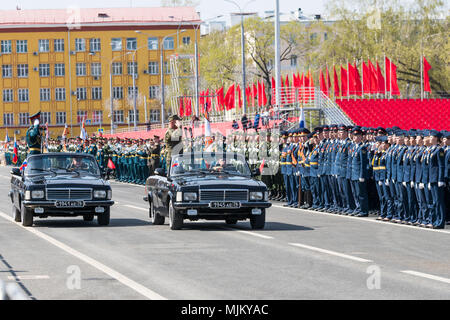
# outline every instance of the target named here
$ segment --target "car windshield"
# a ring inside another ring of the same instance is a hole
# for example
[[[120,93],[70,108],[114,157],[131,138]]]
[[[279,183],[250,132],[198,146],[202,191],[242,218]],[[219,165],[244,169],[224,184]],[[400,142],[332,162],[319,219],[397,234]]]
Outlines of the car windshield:
[[[98,165],[94,158],[81,155],[40,155],[38,156],[27,158],[27,165],[25,169],[25,175],[59,175],[63,174],[86,175],[91,175],[100,176],[100,171]]]
[[[187,153],[189,154],[177,155],[172,157],[170,172],[171,176],[187,175],[192,174],[228,174],[250,176],[251,172],[245,159],[242,155],[233,153]]]

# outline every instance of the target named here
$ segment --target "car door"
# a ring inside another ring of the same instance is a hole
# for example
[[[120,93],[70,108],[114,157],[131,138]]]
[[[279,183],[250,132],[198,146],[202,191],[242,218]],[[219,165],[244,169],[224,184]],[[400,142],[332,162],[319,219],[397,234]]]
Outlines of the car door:
[[[158,192],[160,204],[160,210],[161,214],[166,215],[168,215],[168,206],[169,198],[168,200],[169,188],[169,184],[166,177],[162,177],[159,181],[158,189],[159,193]]]

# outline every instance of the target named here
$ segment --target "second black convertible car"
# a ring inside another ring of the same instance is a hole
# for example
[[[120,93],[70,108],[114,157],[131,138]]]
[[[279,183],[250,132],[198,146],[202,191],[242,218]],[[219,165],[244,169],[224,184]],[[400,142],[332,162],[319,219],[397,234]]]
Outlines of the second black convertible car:
[[[165,217],[169,217],[169,225],[172,230],[182,229],[184,219],[195,221],[200,219],[211,220],[225,220],[227,224],[235,224],[240,220],[250,219],[252,229],[263,229],[265,224],[265,209],[272,205],[268,200],[268,192],[265,184],[252,177],[259,175],[259,170],[251,172],[245,159],[241,154],[225,153],[205,153],[191,153],[173,156],[170,165],[170,171],[166,177],[161,169],[157,169],[155,175],[148,178],[146,184],[146,194],[144,200],[149,202],[149,215],[155,225],[164,224]]]
[[[110,221],[110,208],[115,202],[111,200],[112,194],[110,185],[106,178],[106,173],[101,171],[95,159],[92,155],[73,153],[49,153],[29,156],[26,161],[27,165],[22,172],[19,168],[12,168],[10,199],[11,197],[13,215],[16,222],[21,222],[25,226],[32,226],[34,217],[45,218],[50,216],[61,217],[67,217],[82,216],[85,221],[92,221],[96,215],[99,225],[108,225]]]

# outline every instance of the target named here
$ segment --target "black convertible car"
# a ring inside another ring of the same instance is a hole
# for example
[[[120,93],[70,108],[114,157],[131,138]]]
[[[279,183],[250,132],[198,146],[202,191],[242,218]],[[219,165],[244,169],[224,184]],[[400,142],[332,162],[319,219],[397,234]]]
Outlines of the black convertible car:
[[[66,217],[83,216],[85,221],[92,221],[96,215],[99,225],[108,225],[110,220],[110,208],[113,204],[111,187],[106,177],[106,173],[101,171],[93,155],[73,153],[50,153],[30,156],[26,159],[27,164],[23,171],[18,168],[12,168],[11,189],[9,195],[11,199],[13,215],[16,222],[21,222],[25,226],[32,226],[34,217],[46,218],[50,216],[59,217]]]
[[[225,220],[227,224],[236,224],[238,220],[250,219],[251,227],[255,229],[263,229],[265,224],[265,209],[272,205],[268,200],[268,193],[266,185],[252,177],[260,174],[258,170],[251,172],[245,159],[241,154],[227,153],[208,153],[191,153],[173,156],[170,165],[170,171],[166,177],[161,169],[157,169],[154,176],[149,177],[146,182],[146,194],[144,200],[149,202],[149,215],[155,225],[164,224],[165,217],[169,217],[169,225],[172,230],[182,229],[184,219],[195,221],[200,219],[211,220]]]

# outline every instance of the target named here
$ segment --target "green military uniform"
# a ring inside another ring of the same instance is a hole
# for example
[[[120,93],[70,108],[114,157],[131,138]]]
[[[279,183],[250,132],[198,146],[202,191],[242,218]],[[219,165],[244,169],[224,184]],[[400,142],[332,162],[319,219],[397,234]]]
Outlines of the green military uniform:
[[[182,132],[180,128],[175,129],[169,128],[166,133],[164,139],[164,141],[166,149],[165,155],[166,163],[166,172],[168,173],[170,168],[169,168],[172,155],[172,152],[173,148],[181,142]],[[173,121],[182,120],[176,115],[169,117],[169,122]]]
[[[39,128],[39,124],[36,125],[32,124],[28,129],[26,135],[26,142],[29,149],[29,154],[32,155],[37,154],[41,154],[42,140],[41,134]],[[40,118],[40,112],[38,112],[30,117],[31,122],[32,122],[37,119],[39,120]]]

